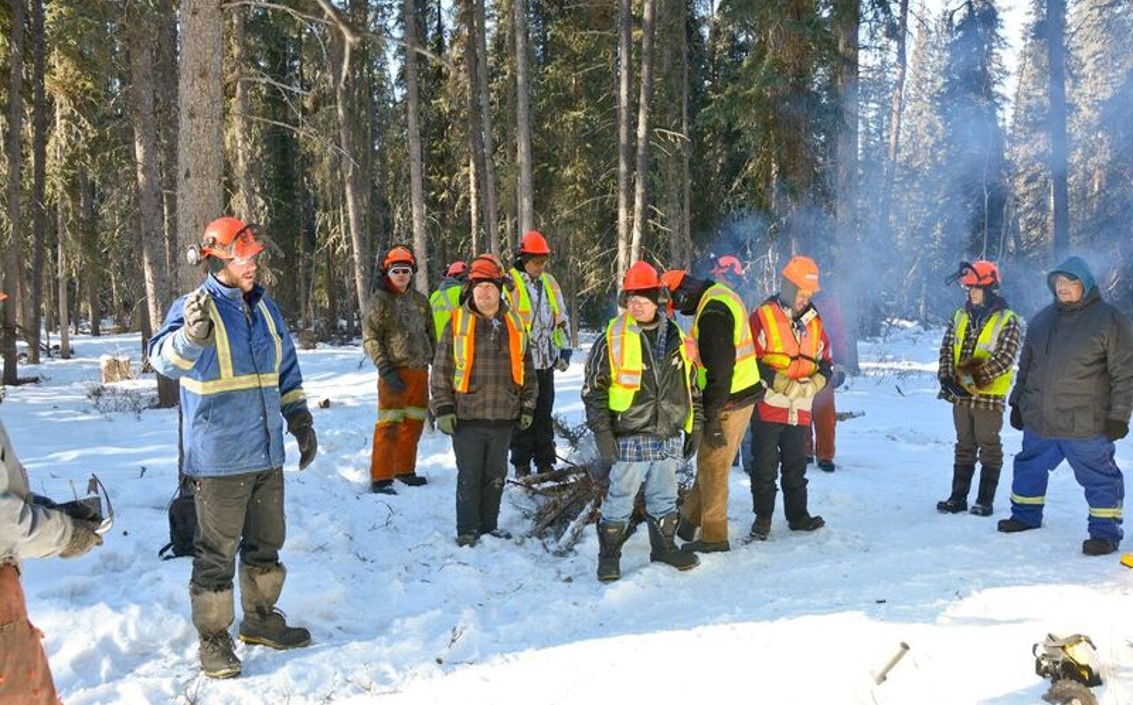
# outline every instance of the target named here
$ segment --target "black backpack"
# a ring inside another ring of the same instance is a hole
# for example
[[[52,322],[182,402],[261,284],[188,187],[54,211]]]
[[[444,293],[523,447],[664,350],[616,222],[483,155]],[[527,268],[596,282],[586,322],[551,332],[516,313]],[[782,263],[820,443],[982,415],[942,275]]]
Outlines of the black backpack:
[[[168,512],[170,531],[170,541],[159,550],[158,556],[164,560],[194,555],[194,538],[197,526],[197,519],[192,481],[188,476],[180,475],[179,480],[178,490],[168,507]]]

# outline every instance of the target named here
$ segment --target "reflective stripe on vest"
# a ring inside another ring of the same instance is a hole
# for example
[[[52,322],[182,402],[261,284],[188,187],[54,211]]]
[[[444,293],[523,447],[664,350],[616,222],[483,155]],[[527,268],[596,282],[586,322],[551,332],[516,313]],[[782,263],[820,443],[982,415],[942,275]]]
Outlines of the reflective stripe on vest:
[[[1016,315],[1012,310],[1005,309],[993,313],[984,324],[978,336],[972,357],[977,360],[990,359],[1003,329]],[[961,307],[954,315],[953,366],[958,365],[964,339],[970,320],[967,310]],[[979,387],[977,391],[982,394],[1001,396],[1005,396],[1009,393],[1015,368],[1011,366],[985,387]]]
[[[452,318],[454,368],[453,385],[456,392],[468,393],[472,369],[474,362],[476,315],[459,306],[453,313]],[[522,387],[524,383],[524,356],[527,344],[527,335],[520,318],[510,311],[506,311],[504,315],[509,334],[509,354],[512,379],[516,385]]]
[[[641,328],[629,314],[622,314],[608,323],[606,337],[611,374],[611,383],[608,393],[607,408],[620,414],[631,407],[636,392],[640,389],[644,367],[642,353]],[[682,340],[679,350],[686,379],[697,358],[695,341],[681,332]],[[691,432],[693,421],[693,412],[691,389],[687,389],[689,408],[684,427],[687,432]]]
[[[820,318],[816,316],[806,325],[801,341],[796,339],[792,324],[783,308],[776,303],[765,303],[759,307],[757,314],[767,339],[762,362],[782,373],[789,378],[795,380],[811,377],[817,371],[819,348],[821,341],[821,329]]]
[[[443,289],[439,289],[430,296],[430,303],[434,319],[435,330],[438,341],[441,337],[445,328],[448,324],[453,312],[460,306],[459,299],[462,286],[454,285]]]
[[[727,307],[732,315],[734,324],[733,341],[735,352],[735,364],[732,374],[730,393],[735,393],[757,384],[760,380],[753,339],[746,309],[738,295],[728,287],[718,284],[712,284],[704,293],[698,306],[692,328],[692,337],[699,343],[699,324],[702,311],[711,301],[719,301]],[[697,371],[697,383],[700,389],[707,387],[707,371],[702,364]]]
[[[567,342],[565,334],[561,327],[563,320],[561,313],[561,304],[563,297],[557,280],[548,273],[544,272],[540,277],[543,289],[552,313],[552,341],[557,348],[561,349],[567,347]],[[514,268],[510,272],[514,286],[508,297],[508,302],[511,309],[519,316],[529,333],[534,321],[534,313],[529,292],[521,272]]]

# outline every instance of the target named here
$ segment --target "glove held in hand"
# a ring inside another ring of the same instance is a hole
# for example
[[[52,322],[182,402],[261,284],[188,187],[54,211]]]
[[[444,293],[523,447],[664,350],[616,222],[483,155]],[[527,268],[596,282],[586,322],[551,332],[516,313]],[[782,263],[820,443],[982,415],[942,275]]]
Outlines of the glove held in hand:
[[[518,428],[522,431],[524,431],[531,427],[533,420],[533,413],[529,412],[523,412],[518,421]]]
[[[183,309],[184,327],[184,332],[189,341],[200,346],[208,346],[213,344],[213,325],[208,313],[209,294],[202,290],[197,290],[186,296]]]
[[[303,470],[307,468],[316,456],[318,448],[317,436],[313,428],[313,420],[309,410],[304,409],[292,416],[288,423],[288,430],[295,438],[300,450],[299,470]]]
[[[1011,427],[1017,430],[1023,430],[1023,421],[1021,411],[1017,405],[1011,405],[1010,410],[1010,415],[1009,420]]]
[[[72,519],[72,533],[68,545],[59,555],[63,558],[70,558],[79,556],[86,553],[95,547],[103,543],[102,537],[94,531],[100,525],[96,522],[78,519]]]
[[[1117,419],[1107,419],[1105,425],[1105,435],[1111,442],[1125,438],[1128,433],[1128,423]]]
[[[455,413],[448,413],[436,417],[436,427],[443,433],[451,436],[454,431],[457,421]]]

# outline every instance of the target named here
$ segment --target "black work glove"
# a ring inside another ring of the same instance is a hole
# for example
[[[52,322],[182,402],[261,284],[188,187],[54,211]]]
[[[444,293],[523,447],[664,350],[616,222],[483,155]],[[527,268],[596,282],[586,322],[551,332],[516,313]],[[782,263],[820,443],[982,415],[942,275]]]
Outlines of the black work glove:
[[[1112,442],[1125,438],[1128,433],[1128,423],[1117,419],[1107,419],[1105,425],[1105,436]]]
[[[842,387],[846,379],[846,372],[840,365],[836,365],[833,370],[831,382],[832,388],[837,389]]]
[[[727,441],[718,417],[713,420],[707,421],[704,426],[702,436],[702,440],[709,448],[718,449],[722,448],[726,445]]]
[[[1017,405],[1011,405],[1010,410],[1010,415],[1009,420],[1011,427],[1017,430],[1023,430],[1023,420],[1021,411]]]
[[[295,438],[300,450],[299,470],[303,470],[307,468],[316,456],[318,448],[317,437],[313,427],[313,420],[309,411],[304,409],[293,416],[288,422],[288,430]]]
[[[697,452],[701,443],[702,433],[700,430],[696,430],[685,434],[683,446],[683,456],[685,460],[690,460]]]
[[[406,389],[406,385],[394,367],[390,366],[386,366],[379,370],[379,374],[382,381],[388,390],[394,394],[402,394]]]
[[[971,394],[963,387],[957,383],[954,379],[941,377],[943,378],[939,378],[941,389],[951,394],[956,397],[963,398],[970,398]]]
[[[619,460],[620,453],[618,443],[612,432],[608,431],[596,432],[595,439],[600,461],[606,470]]]
[[[559,356],[554,365],[554,368],[559,371],[566,371],[569,367],[570,362],[572,355],[572,348],[562,348],[559,352]]]
[[[183,307],[184,331],[189,341],[200,346],[206,347],[213,345],[213,325],[209,315],[208,306],[210,295],[203,290],[199,289],[186,296]]]
[[[102,537],[95,531],[99,526],[99,522],[81,519],[72,519],[72,534],[67,546],[59,555],[63,558],[71,558],[85,554],[95,547],[103,543]]]

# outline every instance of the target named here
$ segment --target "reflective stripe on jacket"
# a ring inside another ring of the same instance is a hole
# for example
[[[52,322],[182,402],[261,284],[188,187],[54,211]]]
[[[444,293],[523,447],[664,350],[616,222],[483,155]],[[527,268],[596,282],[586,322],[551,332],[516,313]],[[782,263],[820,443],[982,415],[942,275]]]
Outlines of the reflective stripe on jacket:
[[[760,378],[754,344],[748,319],[748,313],[742,301],[736,293],[729,288],[718,283],[709,287],[702,296],[697,308],[692,328],[692,337],[700,344],[699,326],[701,315],[705,307],[712,301],[717,301],[726,306],[731,313],[734,321],[733,344],[735,351],[735,360],[729,392],[735,393],[753,386],[759,382]],[[697,373],[697,384],[703,391],[707,384],[707,370],[701,365]]]
[[[184,473],[195,476],[219,476],[261,471],[284,465],[283,419],[308,408],[294,345],[279,311],[258,283],[246,297],[238,288],[228,288],[211,275],[201,287],[210,295],[209,309],[214,331],[213,345],[199,346],[189,340],[184,333],[184,296],[174,301],[161,328],[148,343],[148,358],[157,372],[181,381],[182,439],[185,457]]]
[[[551,338],[556,348],[560,350],[569,346],[563,327],[565,318],[562,312],[562,303],[564,299],[559,284],[552,274],[545,272],[539,277],[552,313],[554,329]],[[514,268],[509,273],[515,286],[507,294],[509,308],[518,315],[527,330],[531,329],[535,316],[531,302],[531,296],[521,272]]]
[[[999,340],[1000,335],[1006,325],[1017,315],[1009,309],[1003,309],[995,312],[986,319],[978,335],[972,355],[973,360],[983,361],[990,358],[994,352]],[[954,315],[953,365],[955,370],[959,364],[964,340],[970,321],[970,317],[966,308],[959,308]],[[1009,368],[997,377],[987,386],[978,388],[980,394],[1006,396],[1010,390],[1014,374],[1014,368]]]
[[[634,319],[626,312],[609,322],[605,335],[607,344],[610,369],[610,384],[608,392],[608,408],[620,414],[630,408],[637,392],[641,387],[644,368],[641,339],[642,331]],[[681,331],[682,340],[679,350],[686,377],[694,368],[696,353],[695,342]],[[685,432],[691,432],[693,423],[693,409],[691,390],[687,390],[689,395],[688,411],[684,424]]]
[[[463,307],[459,307],[452,315],[453,347],[453,389],[458,392],[467,393],[474,363],[476,316]],[[522,322],[516,314],[508,310],[504,314],[509,336],[508,347],[512,380],[519,387],[523,387],[525,378],[524,357],[527,346],[527,334]]]

